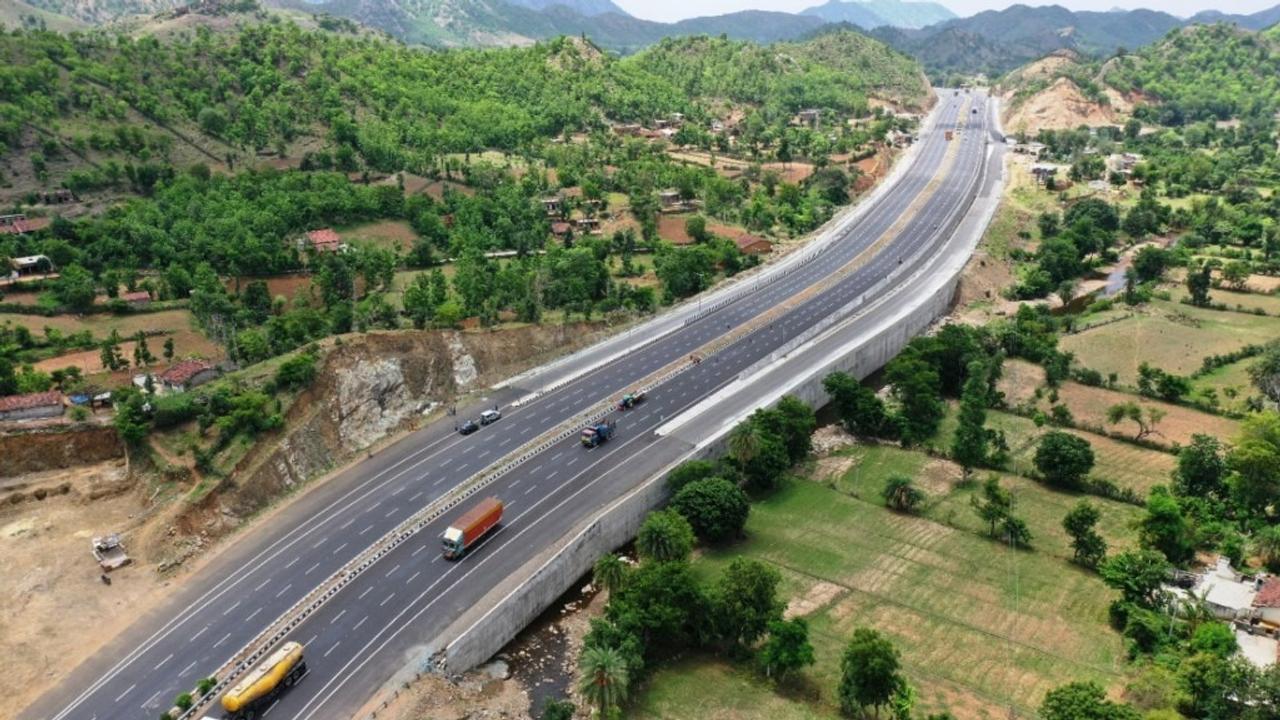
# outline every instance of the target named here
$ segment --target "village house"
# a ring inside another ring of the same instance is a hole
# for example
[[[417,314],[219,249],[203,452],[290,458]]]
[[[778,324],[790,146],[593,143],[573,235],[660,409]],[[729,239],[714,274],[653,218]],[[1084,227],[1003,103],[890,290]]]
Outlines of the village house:
[[[73,193],[68,189],[63,188],[58,190],[40,192],[41,202],[47,204],[61,204],[75,201],[76,199]]]
[[[1143,160],[1143,155],[1136,153],[1126,152],[1124,153],[1117,153],[1109,155],[1106,161],[1106,167],[1109,173],[1118,173],[1126,176],[1130,176],[1137,164]]]
[[[1240,654],[1258,667],[1268,667],[1276,662],[1278,644],[1275,635],[1280,622],[1280,580],[1246,577],[1233,569],[1228,559],[1219,557],[1214,567],[1193,578],[1194,582],[1189,592],[1180,587],[1168,589],[1175,597],[1203,604],[1214,617],[1232,625]]]
[[[330,228],[323,228],[307,232],[305,236],[299,243],[299,250],[310,249],[317,253],[337,252],[343,249],[343,244],[338,234]]]
[[[60,393],[54,389],[46,392],[0,397],[0,421],[18,421],[56,417],[62,415],[64,407]]]
[[[127,292],[120,295],[120,299],[129,305],[131,308],[138,309],[144,308],[150,305],[151,299],[150,294],[146,291],[136,291],[132,292]]]
[[[1055,180],[1060,167],[1056,165],[1041,163],[1032,164],[1031,172],[1038,184],[1042,185],[1046,185]]]
[[[552,235],[562,240],[564,240],[572,236],[572,226],[569,222],[561,220],[551,221],[550,228]]]
[[[600,222],[597,218],[582,217],[575,220],[575,224],[578,230],[585,234],[596,234],[599,230]]]
[[[51,219],[42,217],[29,218],[23,213],[0,215],[0,234],[23,235],[47,228],[51,223]]]
[[[619,124],[612,127],[614,134],[625,137],[633,137],[640,136],[643,129],[641,125],[634,123],[629,123],[625,124]]]
[[[771,242],[763,238],[749,234],[745,234],[735,239],[735,242],[740,252],[747,255],[761,255],[770,253],[772,250],[772,246]]]
[[[810,108],[801,110],[795,114],[792,120],[792,124],[815,128],[820,124],[821,112],[819,109]]]
[[[31,276],[50,273],[56,269],[50,259],[45,254],[10,258],[10,265],[13,277]]]
[[[157,377],[160,382],[160,387],[171,392],[184,392],[198,386],[215,379],[219,373],[216,367],[208,361],[196,359],[187,359],[173,365]]]
[[[673,210],[682,208],[684,204],[682,200],[680,192],[676,190],[664,190],[659,193],[659,198],[661,207],[664,211],[669,210]]]
[[[1012,145],[1010,149],[1016,153],[1029,155],[1038,160],[1042,157],[1047,148],[1044,144],[1036,142],[1029,142],[1027,143],[1016,143]]]
[[[563,199],[559,196],[550,196],[542,198],[542,202],[545,214],[550,218],[561,217],[563,214],[564,206]]]

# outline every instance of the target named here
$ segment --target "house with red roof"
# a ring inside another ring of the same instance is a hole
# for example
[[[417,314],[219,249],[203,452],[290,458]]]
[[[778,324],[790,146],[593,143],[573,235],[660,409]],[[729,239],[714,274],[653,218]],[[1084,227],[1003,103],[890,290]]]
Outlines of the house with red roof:
[[[16,421],[47,418],[60,416],[64,410],[61,393],[55,389],[45,392],[0,397],[0,421]]]
[[[771,242],[761,237],[749,234],[745,234],[736,238],[735,242],[740,252],[749,255],[758,255],[767,254],[772,251],[772,246]]]
[[[189,359],[178,362],[157,376],[162,389],[172,392],[184,392],[205,383],[217,378],[219,374],[218,369],[209,361],[198,359]]]
[[[146,291],[135,291],[121,294],[119,298],[131,307],[136,308],[142,308],[148,306],[151,301],[150,294]]]
[[[307,246],[316,253],[336,252],[340,250],[342,246],[341,240],[338,234],[331,228],[324,228],[316,230],[310,231],[306,234]]]
[[[1280,626],[1280,578],[1271,577],[1263,581],[1253,599],[1252,605],[1256,612],[1258,617],[1265,622]]]

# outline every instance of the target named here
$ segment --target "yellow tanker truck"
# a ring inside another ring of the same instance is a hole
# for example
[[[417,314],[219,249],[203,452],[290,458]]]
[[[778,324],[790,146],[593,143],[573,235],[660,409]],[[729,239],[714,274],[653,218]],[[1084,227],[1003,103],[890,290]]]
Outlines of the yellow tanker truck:
[[[303,658],[303,646],[299,643],[291,641],[285,643],[258,666],[244,677],[223,696],[221,703],[231,720],[251,720],[257,717],[273,703],[281,692],[295,684],[306,672],[306,665]]]

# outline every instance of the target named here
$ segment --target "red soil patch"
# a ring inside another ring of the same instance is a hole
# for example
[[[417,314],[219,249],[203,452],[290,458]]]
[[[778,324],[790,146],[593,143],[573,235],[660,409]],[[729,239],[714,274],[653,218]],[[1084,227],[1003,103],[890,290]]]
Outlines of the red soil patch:
[[[794,184],[798,184],[802,182],[812,175],[814,171],[814,166],[808,163],[798,162],[792,162],[788,163],[767,163],[761,166],[764,171],[773,170],[779,174],[783,181]]]

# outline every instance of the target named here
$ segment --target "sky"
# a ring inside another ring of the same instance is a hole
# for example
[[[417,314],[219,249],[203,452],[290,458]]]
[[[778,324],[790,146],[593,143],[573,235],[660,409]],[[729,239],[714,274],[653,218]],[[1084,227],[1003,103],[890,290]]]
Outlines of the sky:
[[[748,9],[757,9],[796,12],[815,5],[823,4],[827,0],[613,0],[617,5],[636,17],[653,20],[668,22],[690,17],[720,14]],[[1035,0],[1021,0],[1024,4],[1033,5],[1058,4],[1073,10],[1109,10],[1117,7],[1127,9],[1144,7],[1160,10],[1181,16],[1188,16],[1205,9],[1215,9],[1235,13],[1253,13],[1276,5],[1280,0],[1146,0],[1059,0],[1055,3]],[[1009,0],[941,0],[941,3],[959,15],[965,16],[989,9],[1000,9],[1014,3]]]

